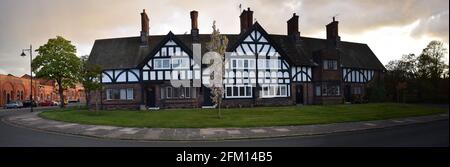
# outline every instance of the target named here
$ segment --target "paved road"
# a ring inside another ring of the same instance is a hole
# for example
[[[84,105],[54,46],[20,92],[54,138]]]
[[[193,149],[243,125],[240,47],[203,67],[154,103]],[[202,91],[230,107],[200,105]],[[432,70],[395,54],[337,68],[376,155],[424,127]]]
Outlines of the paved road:
[[[158,147],[162,146],[166,147],[175,146],[185,147],[198,146],[211,146],[226,147],[241,146],[245,147],[278,146],[284,146],[288,147],[299,146],[438,146],[449,147],[449,120],[420,124],[409,125],[405,126],[354,132],[339,133],[324,135],[278,138],[266,139],[242,140],[220,141],[210,141],[204,142],[200,141],[192,142],[178,142],[156,141],[152,142],[136,141],[114,140],[74,136],[57,134],[39,131],[13,126],[0,122],[0,146],[84,146],[88,147],[117,146],[128,146],[132,147],[153,146]],[[4,117],[11,114],[20,114],[28,111],[22,110],[17,111],[10,110],[6,111],[0,111],[0,118]]]

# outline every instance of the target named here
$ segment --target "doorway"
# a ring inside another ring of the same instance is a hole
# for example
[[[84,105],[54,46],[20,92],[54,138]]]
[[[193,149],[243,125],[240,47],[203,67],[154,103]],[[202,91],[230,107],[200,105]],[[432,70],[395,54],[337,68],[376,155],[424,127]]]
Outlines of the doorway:
[[[211,89],[203,85],[202,87],[203,89],[203,106],[213,106],[214,104],[211,98]]]
[[[346,85],[344,89],[344,97],[346,102],[351,102],[352,100],[351,91],[351,87],[350,85]]]
[[[153,86],[148,86],[146,92],[147,90],[147,106],[150,107],[156,107],[156,106],[155,99],[156,101],[155,94],[155,87]]]
[[[298,84],[296,88],[296,104],[304,104],[303,86],[304,85]]]

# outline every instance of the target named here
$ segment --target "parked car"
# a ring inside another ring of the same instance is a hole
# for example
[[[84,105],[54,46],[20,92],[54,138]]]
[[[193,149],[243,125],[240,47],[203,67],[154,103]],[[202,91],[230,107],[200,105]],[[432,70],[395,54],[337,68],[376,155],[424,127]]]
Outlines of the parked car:
[[[36,101],[32,100],[34,101],[26,100],[21,103],[23,103],[23,107],[31,107],[32,104],[34,106],[32,107],[37,107],[37,105]]]
[[[8,103],[7,103],[4,108],[8,109],[11,108],[21,108],[23,107],[23,103],[20,101],[12,101]]]
[[[60,102],[56,101],[52,101],[52,105],[55,106],[59,106],[60,104]]]
[[[67,102],[72,103],[78,103],[80,101],[78,100],[70,100]]]
[[[50,101],[43,101],[39,103],[39,106],[52,106],[53,103]]]

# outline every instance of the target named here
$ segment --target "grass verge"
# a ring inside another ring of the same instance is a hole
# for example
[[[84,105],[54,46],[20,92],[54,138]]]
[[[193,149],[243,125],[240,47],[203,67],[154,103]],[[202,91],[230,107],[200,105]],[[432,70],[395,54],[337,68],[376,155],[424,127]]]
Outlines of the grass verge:
[[[222,109],[222,118],[218,119],[216,109],[170,109],[155,111],[126,111],[122,110],[106,111],[100,111],[96,112],[92,111],[72,109],[67,109],[41,112],[40,116],[48,119],[85,124],[106,125],[130,127],[174,128],[194,128],[217,127],[250,127],[273,126],[301,125],[314,124],[321,124],[345,122],[376,120],[407,117],[429,115],[449,112],[447,109],[433,107],[422,105],[389,103],[376,103],[374,104],[331,105],[325,105],[274,107],[237,108],[229,109]]]

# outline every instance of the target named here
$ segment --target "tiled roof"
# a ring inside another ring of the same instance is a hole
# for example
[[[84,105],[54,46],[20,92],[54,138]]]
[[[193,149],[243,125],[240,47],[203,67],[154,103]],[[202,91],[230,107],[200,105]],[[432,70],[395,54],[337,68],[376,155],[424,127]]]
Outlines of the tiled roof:
[[[149,38],[147,47],[142,47],[141,45],[139,36],[133,37],[106,39],[102,39],[96,40],[90,54],[89,61],[92,64],[98,64],[104,69],[136,68],[160,43],[167,35],[152,35]],[[327,43],[325,39],[302,37],[296,42],[286,35],[282,35],[268,34],[270,39],[278,45],[294,65],[299,66],[314,66],[313,56],[313,52],[326,48]],[[341,55],[343,67],[383,70],[384,67],[369,47],[365,44],[341,41],[339,49]],[[173,35],[181,42],[190,49],[192,50],[192,46],[193,40],[190,34],[185,34],[181,35]],[[210,34],[199,34],[198,41],[202,47],[202,56],[206,51],[206,43],[210,41]],[[238,42],[240,35],[238,34],[223,34],[226,35],[229,41],[229,47]]]

